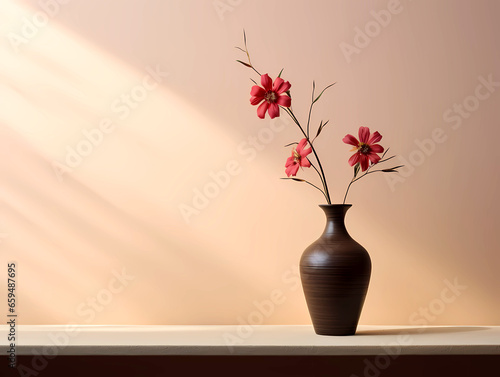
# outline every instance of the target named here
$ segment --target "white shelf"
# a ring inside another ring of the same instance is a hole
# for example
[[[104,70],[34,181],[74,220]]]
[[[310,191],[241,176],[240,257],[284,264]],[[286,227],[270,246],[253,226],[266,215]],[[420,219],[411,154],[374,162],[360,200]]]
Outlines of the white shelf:
[[[35,326],[19,325],[17,329],[16,355],[30,355],[36,352],[54,352],[56,347],[58,355],[263,355],[300,355],[304,356],[325,355],[374,355],[383,354],[414,355],[500,355],[500,326],[446,326],[424,327],[398,326],[359,326],[356,336],[339,337],[321,336],[314,334],[312,326],[307,325],[257,326],[243,329],[246,333],[241,332],[242,328],[236,326],[79,326],[71,329],[65,326]],[[1,325],[0,353],[7,354],[7,326]]]

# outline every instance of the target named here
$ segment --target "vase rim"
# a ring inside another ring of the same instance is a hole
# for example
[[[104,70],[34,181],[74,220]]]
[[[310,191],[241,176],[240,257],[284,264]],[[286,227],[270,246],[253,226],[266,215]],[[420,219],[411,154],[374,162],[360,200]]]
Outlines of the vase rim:
[[[333,207],[350,207],[353,205],[351,204],[320,204],[319,207],[326,207],[324,208]]]

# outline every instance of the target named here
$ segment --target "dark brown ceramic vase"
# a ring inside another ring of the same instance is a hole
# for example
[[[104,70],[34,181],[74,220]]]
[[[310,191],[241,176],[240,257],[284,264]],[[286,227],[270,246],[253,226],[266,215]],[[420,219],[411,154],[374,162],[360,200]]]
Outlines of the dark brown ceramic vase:
[[[302,284],[307,304],[315,332],[320,335],[355,335],[357,326],[368,288],[371,272],[371,260],[367,251],[348,234],[344,221],[345,215],[351,205],[335,205],[320,205],[326,216],[326,226],[322,235],[303,252],[300,263],[300,271]]]

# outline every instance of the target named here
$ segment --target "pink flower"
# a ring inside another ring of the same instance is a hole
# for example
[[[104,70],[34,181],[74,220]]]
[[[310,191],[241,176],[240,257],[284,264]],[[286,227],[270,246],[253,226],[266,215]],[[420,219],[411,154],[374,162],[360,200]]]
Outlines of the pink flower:
[[[312,151],[312,148],[304,149],[307,143],[307,139],[303,138],[299,143],[297,147],[292,149],[292,156],[287,159],[285,167],[286,167],[286,173],[288,177],[292,176],[296,176],[300,166],[301,167],[310,167],[311,165],[307,157]]]
[[[251,96],[250,103],[253,105],[257,105],[262,102],[262,104],[258,107],[257,112],[259,118],[264,119],[267,110],[271,119],[278,117],[280,113],[279,109],[279,105],[286,107],[291,107],[291,98],[287,95],[282,93],[286,92],[290,89],[291,85],[288,81],[285,81],[279,77],[275,79],[274,84],[268,74],[261,75],[261,83],[262,87],[254,85],[251,90]]]
[[[359,132],[359,141],[353,136],[349,134],[343,138],[343,142],[355,146],[352,150],[357,152],[350,157],[348,161],[351,167],[359,163],[363,172],[368,169],[369,163],[376,164],[381,160],[377,153],[381,153],[385,150],[381,145],[375,144],[383,138],[378,131],[370,135],[370,131],[368,127],[360,127]]]

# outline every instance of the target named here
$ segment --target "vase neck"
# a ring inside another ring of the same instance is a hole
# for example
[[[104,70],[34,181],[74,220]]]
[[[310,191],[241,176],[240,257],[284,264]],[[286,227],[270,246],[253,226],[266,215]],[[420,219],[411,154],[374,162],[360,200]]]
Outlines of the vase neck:
[[[345,217],[346,213],[351,206],[350,204],[347,205],[336,204],[332,205],[320,205],[324,212],[326,217],[326,225],[322,237],[327,237],[345,235],[349,236],[349,235],[345,226]]]

